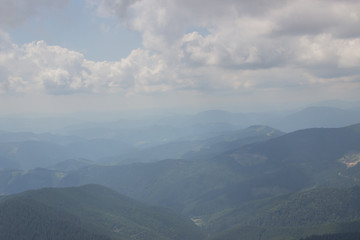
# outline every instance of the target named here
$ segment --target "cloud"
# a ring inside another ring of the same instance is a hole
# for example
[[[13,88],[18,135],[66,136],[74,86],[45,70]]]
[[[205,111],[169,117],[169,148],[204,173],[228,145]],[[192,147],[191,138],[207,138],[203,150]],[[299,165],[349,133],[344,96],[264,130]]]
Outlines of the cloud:
[[[223,1],[207,0],[192,1],[186,0],[105,0],[95,1],[89,0],[88,5],[103,17],[116,17],[126,28],[142,33],[143,49],[134,49],[126,58],[112,62],[97,62],[86,59],[81,53],[57,46],[49,46],[45,41],[38,41],[19,46],[13,43],[6,33],[0,31],[0,88],[3,93],[24,93],[38,91],[53,95],[84,93],[96,94],[111,93],[122,95],[134,95],[188,91],[193,91],[205,93],[226,92],[230,94],[253,94],[257,91],[273,90],[287,92],[314,89],[333,89],[341,85],[343,90],[350,88],[354,91],[359,86],[360,72],[360,9],[358,1],[310,0],[297,1],[287,0],[264,1],[227,0]],[[30,1],[42,7],[46,1]],[[38,7],[28,7],[30,16]],[[205,33],[192,30],[199,28],[206,29]],[[13,22],[18,24],[25,20],[19,19]]]
[[[113,0],[102,0],[97,6],[102,13],[107,12],[109,16],[117,16],[121,22],[131,29],[142,33],[144,48],[168,55],[173,51],[174,56],[178,56],[179,52],[188,60],[195,64],[217,65],[224,67],[255,68],[267,68],[287,64],[298,64],[298,59],[303,57],[302,51],[310,52],[312,48],[308,43],[308,48],[304,44],[304,39],[318,39],[325,35],[329,37],[328,42],[343,41],[342,46],[337,44],[337,52],[346,51],[353,42],[358,40],[360,36],[360,3],[356,1],[330,1],[320,0],[288,1],[284,0],[268,1],[259,0],[255,1],[240,1],[228,0],[220,2],[214,0],[208,1],[190,1],[170,0],[166,1],[144,0],[131,1]],[[208,30],[209,34],[205,37],[198,33],[186,33],[188,28],[200,26]],[[335,61],[343,62],[341,54],[332,54],[333,49],[322,47],[322,53],[330,57],[336,57]],[[323,63],[333,60],[326,58]],[[336,66],[342,68],[342,64]],[[357,48],[356,44],[352,47]]]
[[[156,55],[151,55],[148,51],[139,49],[133,50],[128,57],[117,62],[96,62],[85,59],[81,53],[73,51],[57,46],[49,46],[43,41],[34,42],[20,46],[11,42],[7,34],[3,33],[0,42],[1,49],[0,56],[1,92],[16,93],[39,92],[44,92],[54,95],[60,95],[78,93],[119,93],[124,95],[140,93],[157,92],[167,91],[181,85],[179,83],[173,82],[168,70],[167,65],[163,59]]]
[[[308,35],[330,34],[336,38],[360,37],[360,32],[359,28],[360,20],[360,2],[352,1],[329,1],[321,0],[311,1],[305,0],[303,1],[294,1],[280,9],[273,12],[271,18],[277,26],[274,30],[274,34],[285,35],[293,35],[297,36]]]
[[[8,92],[17,92],[40,91],[44,89],[51,94],[64,93],[81,88],[74,83],[76,78],[80,77],[83,56],[79,53],[56,46],[48,46],[44,41],[32,42],[21,47],[13,43],[7,43],[6,51],[0,51],[0,65],[1,69],[6,69],[5,73],[7,78],[3,79],[3,92],[5,88]],[[7,39],[2,41],[3,43],[9,40]]]
[[[0,13],[0,28],[17,26],[17,25],[22,23],[30,17],[34,15],[43,8],[46,7],[57,8],[65,6],[68,2],[68,0],[15,0],[17,1],[9,0],[0,0],[0,6],[1,4]]]

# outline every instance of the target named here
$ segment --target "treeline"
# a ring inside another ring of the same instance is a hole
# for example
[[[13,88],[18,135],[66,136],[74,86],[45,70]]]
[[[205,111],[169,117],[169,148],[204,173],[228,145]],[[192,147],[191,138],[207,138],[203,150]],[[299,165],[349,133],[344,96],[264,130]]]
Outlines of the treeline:
[[[305,238],[300,239],[302,240],[360,240],[360,232],[356,232],[352,233],[342,233],[332,234],[318,235],[312,236]]]
[[[213,229],[223,229],[228,225],[243,225],[269,227],[284,227],[311,226],[321,224],[327,224],[350,221],[355,221],[360,219],[360,187],[356,186],[351,188],[338,189],[332,188],[314,189],[307,191],[297,193],[274,198],[251,202],[243,205],[230,211],[224,212],[224,214],[215,216],[209,221],[208,225]]]
[[[65,240],[63,239],[72,240],[111,240],[111,238],[90,232],[84,229],[80,221],[77,217],[52,209],[38,202],[27,199],[26,201],[23,199],[12,199],[11,201],[7,201],[0,203],[0,239],[13,240]]]
[[[0,199],[0,239],[13,240],[86,240],[121,240],[125,239],[144,240],[202,240],[204,236],[191,220],[169,210],[157,207],[148,206],[124,196],[114,191],[99,185],[87,185],[82,187],[44,189],[25,192]]]

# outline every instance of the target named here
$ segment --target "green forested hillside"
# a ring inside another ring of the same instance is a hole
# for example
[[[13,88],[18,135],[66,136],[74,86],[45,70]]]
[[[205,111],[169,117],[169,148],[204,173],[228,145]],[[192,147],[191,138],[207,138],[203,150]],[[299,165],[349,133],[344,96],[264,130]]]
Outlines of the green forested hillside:
[[[360,232],[352,232],[348,233],[341,233],[331,234],[317,235],[311,236],[300,240],[359,240],[360,238]]]
[[[214,239],[226,239],[241,232],[254,235],[250,239],[255,239],[257,235],[261,233],[264,239],[272,239],[276,236],[281,236],[285,238],[298,238],[318,234],[349,232],[354,232],[360,230],[360,187],[357,186],[352,188],[343,189],[325,188],[315,189],[274,198],[250,202],[237,208],[224,210],[204,220],[209,231],[218,232],[223,232]]]
[[[107,236],[95,233],[95,231],[88,230],[85,225],[81,222],[79,218],[72,214],[63,212],[49,207],[39,202],[23,198],[14,197],[16,198],[9,200],[0,203],[0,239],[13,240],[47,239],[56,240],[61,240],[65,239],[74,240],[110,240],[111,238]]]
[[[179,215],[173,213],[168,210],[160,208],[149,207],[119,194],[111,190],[98,185],[88,185],[80,187],[55,189],[44,189],[26,192],[20,194],[7,197],[0,202],[0,228],[3,239],[48,239],[60,239],[59,236],[63,237],[62,239],[164,239],[201,239],[202,235],[193,223]],[[57,235],[56,238],[48,237],[52,235]],[[18,238],[18,236],[23,236],[23,238]]]

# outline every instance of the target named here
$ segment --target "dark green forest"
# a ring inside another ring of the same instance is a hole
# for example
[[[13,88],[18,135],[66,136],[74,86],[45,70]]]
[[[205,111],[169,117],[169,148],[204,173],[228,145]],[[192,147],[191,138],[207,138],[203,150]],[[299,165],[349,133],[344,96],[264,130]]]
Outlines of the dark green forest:
[[[82,187],[68,188],[50,188],[25,192],[4,198],[0,203],[0,226],[3,239],[165,239],[202,239],[202,232],[188,219],[167,209],[145,205],[99,185],[87,185]]]

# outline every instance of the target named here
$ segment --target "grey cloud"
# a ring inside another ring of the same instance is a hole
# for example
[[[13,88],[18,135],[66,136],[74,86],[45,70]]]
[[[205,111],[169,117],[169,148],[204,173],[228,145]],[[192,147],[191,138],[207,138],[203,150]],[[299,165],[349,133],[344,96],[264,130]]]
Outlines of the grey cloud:
[[[302,69],[304,78],[315,78],[311,80],[322,82],[318,78],[332,78],[356,76],[360,63],[358,54],[360,27],[360,2],[351,0],[344,1],[330,0],[277,0],[273,1],[257,0],[253,1],[241,0],[225,0],[220,2],[216,0],[200,0],[196,1],[184,0],[178,0],[158,1],[154,0],[128,1],[102,0],[103,10],[111,7],[117,11],[107,10],[116,15],[130,28],[143,34],[143,44],[146,49],[152,50],[166,61],[172,62],[170,69],[177,65],[193,70],[194,75],[199,76],[198,71],[209,77],[202,69],[218,68],[225,72],[253,70],[270,70],[274,68],[281,69],[285,72],[294,67]],[[190,87],[211,86],[220,85],[199,80],[203,77],[192,77],[189,70],[186,75],[191,81]],[[198,26],[208,30],[208,34],[204,36],[195,32],[186,34],[186,29]],[[250,86],[250,80],[235,83],[239,86]],[[231,87],[233,83],[223,82],[225,86]],[[284,79],[278,82],[289,85]],[[213,74],[219,77],[222,74]],[[326,69],[332,69],[326,73]],[[263,83],[265,87],[270,85]]]
[[[325,66],[321,67],[317,66],[318,67],[313,67],[307,68],[307,72],[308,71],[315,76],[319,78],[326,79],[342,78],[346,77],[357,76],[357,79],[360,79],[360,70],[358,69],[353,68],[349,69],[337,68],[335,65],[334,68],[330,68],[329,66]]]
[[[94,5],[98,8],[97,10],[100,15],[107,16],[116,16],[122,19],[129,17],[129,9],[132,5],[141,0],[101,0],[100,2],[96,1],[92,1],[92,5]]]
[[[170,0],[166,1],[146,0],[101,0],[97,6],[101,15],[107,15],[116,16],[131,29],[145,33],[149,37],[154,38],[156,35],[158,39],[162,38],[171,43],[182,36],[188,28],[193,26],[212,27],[222,23],[225,18],[234,20],[239,17],[246,16],[253,16],[264,15],[271,10],[280,7],[285,4],[289,0],[275,0],[273,1],[259,0],[250,1],[246,0],[225,0],[220,2],[216,0],[200,0],[196,1],[184,0]]]
[[[9,87],[8,80],[8,73],[7,69],[1,66],[0,67],[0,94],[8,91]]]
[[[277,26],[272,33],[274,35],[292,35],[296,36],[307,35],[315,35],[325,33],[330,33],[335,37],[360,37],[360,32],[359,28],[360,22],[360,2],[332,1],[314,0],[316,1],[294,1],[276,12],[272,17]]]
[[[67,4],[68,0],[0,0],[0,27],[13,27],[24,22],[24,21],[38,12],[41,7],[56,7],[54,8],[62,7]]]

